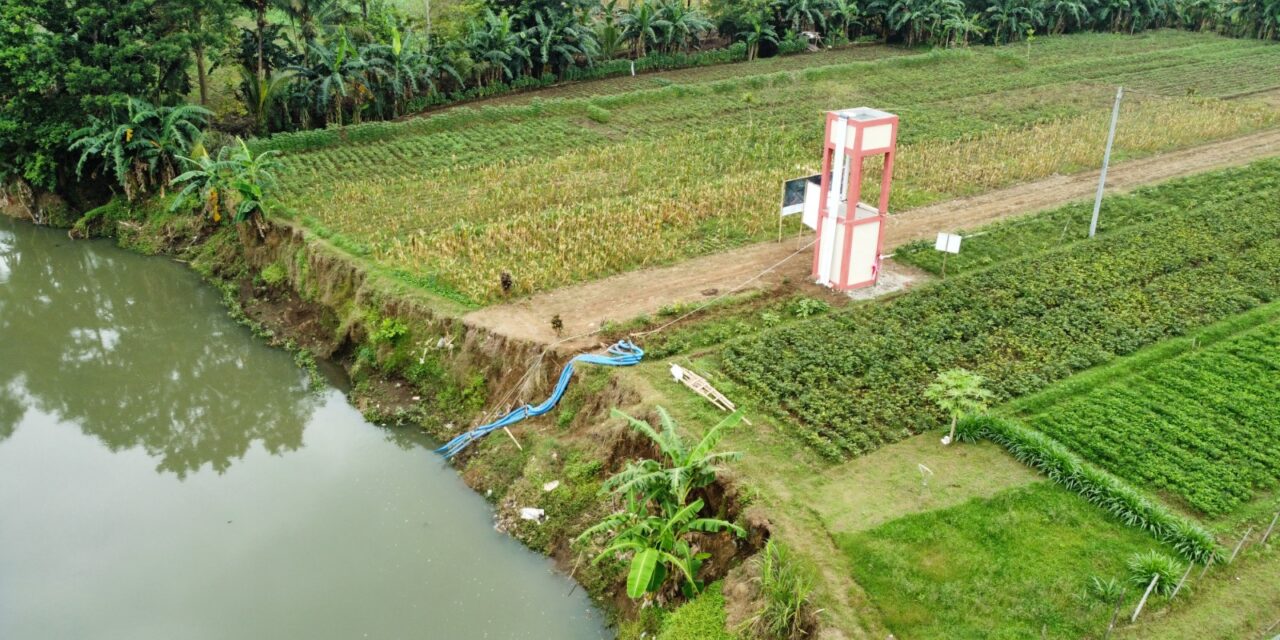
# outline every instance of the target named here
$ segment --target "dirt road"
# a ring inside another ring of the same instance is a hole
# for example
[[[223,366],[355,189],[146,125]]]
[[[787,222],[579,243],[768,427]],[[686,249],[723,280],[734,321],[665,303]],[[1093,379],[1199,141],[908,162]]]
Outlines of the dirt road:
[[[574,336],[594,331],[605,321],[620,322],[657,311],[665,305],[703,300],[740,287],[745,290],[773,286],[785,279],[798,283],[808,282],[813,249],[798,248],[812,241],[811,233],[799,244],[794,236],[781,241],[756,244],[659,268],[644,269],[536,295],[513,303],[478,310],[465,316],[464,321],[510,337],[549,344],[558,340],[549,319],[558,314],[564,320],[564,336]],[[1092,197],[1097,187],[1098,171],[1065,176],[1056,176],[971,197],[892,214],[886,228],[886,251],[910,241],[933,237],[940,231],[971,230],[983,224]],[[1268,156],[1280,155],[1280,128],[1112,166],[1108,175],[1108,194],[1205,171],[1244,164]]]

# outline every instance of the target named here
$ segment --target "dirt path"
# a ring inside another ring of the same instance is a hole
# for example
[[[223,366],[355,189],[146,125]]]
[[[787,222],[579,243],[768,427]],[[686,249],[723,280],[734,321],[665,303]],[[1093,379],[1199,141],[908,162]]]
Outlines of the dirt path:
[[[813,249],[799,249],[795,236],[782,241],[756,244],[718,254],[692,259],[672,266],[640,270],[540,294],[513,303],[481,309],[465,316],[464,321],[510,337],[549,344],[558,340],[550,325],[550,317],[561,315],[565,336],[575,336],[597,330],[604,321],[622,322],[646,314],[653,314],[665,305],[705,300],[738,287],[771,266],[775,268],[749,283],[744,289],[772,287],[786,279],[798,283],[808,283]],[[970,230],[991,222],[1092,197],[1096,189],[1098,171],[1052,177],[967,198],[930,205],[891,216],[886,229],[886,251],[910,241],[934,237],[940,231]],[[1197,173],[1242,164],[1280,153],[1280,128],[1115,165],[1108,172],[1108,194]],[[813,240],[809,234],[802,243]]]

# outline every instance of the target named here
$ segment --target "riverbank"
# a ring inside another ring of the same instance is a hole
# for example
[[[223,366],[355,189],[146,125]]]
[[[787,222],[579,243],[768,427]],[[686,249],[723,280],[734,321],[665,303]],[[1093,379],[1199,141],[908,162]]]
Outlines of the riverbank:
[[[112,237],[124,248],[144,254],[165,256],[186,264],[219,290],[231,315],[250,326],[268,344],[293,351],[299,364],[314,371],[317,362],[332,362],[350,378],[350,401],[371,421],[392,429],[419,429],[440,442],[525,402],[540,402],[572,353],[507,337],[467,323],[449,302],[424,296],[288,222],[272,221],[262,235],[245,228],[203,226],[195,217],[169,215],[145,205],[138,211],[114,204],[74,223],[68,233]],[[547,417],[521,425],[513,439],[496,433],[455,459],[454,466],[465,483],[495,506],[497,527],[533,549],[554,559],[559,569],[575,578],[616,624],[634,619],[638,612],[626,594],[619,567],[595,563],[570,543],[579,533],[613,510],[613,501],[600,495],[601,481],[633,457],[658,455],[607,414],[615,407],[638,416],[652,417],[652,406],[607,371],[582,366],[559,408]],[[704,492],[709,512],[738,522],[751,532],[744,541],[709,535],[699,542],[711,555],[702,571],[708,583],[723,577],[763,545],[769,534],[767,522],[748,510],[736,487],[727,478]],[[538,522],[520,519],[520,508],[542,508],[546,517]]]

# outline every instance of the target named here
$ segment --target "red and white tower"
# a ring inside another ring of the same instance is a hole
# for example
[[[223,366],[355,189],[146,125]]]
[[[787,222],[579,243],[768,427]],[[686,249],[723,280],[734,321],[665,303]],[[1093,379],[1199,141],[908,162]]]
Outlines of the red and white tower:
[[[874,285],[878,276],[889,197],[899,120],[896,115],[863,107],[827,113],[815,251],[812,274],[818,283],[841,291]],[[873,207],[860,201],[864,160],[877,155],[884,155],[878,206]]]

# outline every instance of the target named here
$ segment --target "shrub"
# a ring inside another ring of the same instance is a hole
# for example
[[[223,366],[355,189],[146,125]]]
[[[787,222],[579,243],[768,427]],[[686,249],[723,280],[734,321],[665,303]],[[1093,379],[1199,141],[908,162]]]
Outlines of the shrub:
[[[263,269],[260,275],[262,282],[269,286],[274,286],[278,285],[284,281],[286,277],[286,270],[278,263],[272,263]]]

